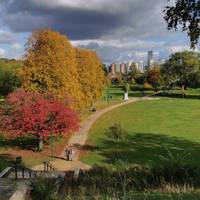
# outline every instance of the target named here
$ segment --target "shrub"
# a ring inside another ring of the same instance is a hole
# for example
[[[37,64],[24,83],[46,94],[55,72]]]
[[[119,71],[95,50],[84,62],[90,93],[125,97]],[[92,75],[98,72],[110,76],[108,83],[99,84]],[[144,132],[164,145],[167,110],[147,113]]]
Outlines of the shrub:
[[[143,85],[139,85],[138,84],[134,85],[131,85],[130,87],[131,91],[143,91],[144,89]]]
[[[55,198],[57,195],[58,187],[58,183],[56,179],[54,178],[52,178],[40,177],[36,179],[31,181],[30,183],[31,193],[32,200],[40,200],[38,199],[47,200],[55,200]]]
[[[153,89],[152,85],[148,84],[149,83],[144,83],[143,87],[145,91],[146,90],[153,90]]]

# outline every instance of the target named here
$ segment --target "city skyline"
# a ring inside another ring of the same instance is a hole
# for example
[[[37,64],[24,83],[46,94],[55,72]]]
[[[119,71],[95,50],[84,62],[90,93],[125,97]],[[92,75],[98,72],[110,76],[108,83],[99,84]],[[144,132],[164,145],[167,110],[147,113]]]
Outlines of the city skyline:
[[[135,60],[146,60],[147,51],[153,50],[156,59],[166,58],[173,52],[185,50],[190,50],[190,44],[186,33],[170,31],[167,30],[167,26],[163,18],[163,8],[169,4],[166,0],[136,0],[113,0],[109,1],[101,0],[92,0],[86,5],[83,0],[76,0],[72,2],[68,0],[59,0],[55,1],[51,0],[1,0],[0,5],[0,57],[15,58],[21,58],[24,54],[24,46],[27,38],[33,30],[44,27],[48,27],[67,35],[72,42],[72,44],[76,46],[89,48],[96,51],[99,55],[104,63],[121,62],[127,62],[132,59]]]

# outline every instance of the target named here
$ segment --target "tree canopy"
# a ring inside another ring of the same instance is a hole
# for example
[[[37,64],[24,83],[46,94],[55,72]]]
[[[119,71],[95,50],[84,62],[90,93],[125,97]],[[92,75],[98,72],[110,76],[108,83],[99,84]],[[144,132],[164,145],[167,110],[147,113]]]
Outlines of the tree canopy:
[[[161,80],[160,69],[158,68],[155,68],[151,69],[148,71],[147,72],[146,78],[148,83],[152,85],[155,89],[156,88],[158,84],[159,84]]]
[[[179,82],[183,85],[187,86],[188,84],[189,76],[190,78],[192,74],[199,72],[200,68],[200,54],[192,51],[191,52],[187,51],[183,51],[185,52],[178,52],[171,55],[169,60],[162,66],[161,71],[162,74],[165,82],[168,85],[174,84],[178,82]]]
[[[94,101],[101,96],[104,83],[105,83],[105,74],[100,60],[96,53],[90,50],[85,49],[81,48],[77,48],[76,51],[76,55],[78,66],[79,82],[81,86],[81,89],[84,95],[83,98],[83,104],[87,107],[89,107],[92,103]]]
[[[193,49],[198,42],[200,34],[200,1],[198,0],[176,0],[174,6],[167,6],[164,11],[165,15],[164,18],[166,21],[168,25],[168,29],[177,29],[179,25],[182,27],[182,31],[186,31],[190,39],[191,43],[191,46]]]
[[[20,73],[20,75],[22,82],[22,88],[26,91],[31,92],[44,93],[48,92],[62,99],[66,97],[71,97],[72,105],[77,109],[81,109],[88,106],[89,102],[95,100],[101,96],[102,90],[104,85],[105,77],[101,61],[94,51],[79,49],[75,49],[70,43],[66,36],[60,34],[49,29],[42,29],[34,32],[27,42],[27,50],[24,65]]]
[[[13,91],[19,87],[21,86],[20,80],[18,76],[17,75],[18,70],[20,69],[22,65],[22,61],[12,60],[4,59],[0,59],[0,95],[6,95]]]
[[[52,132],[55,136],[66,134],[70,132],[78,129],[79,125],[79,119],[77,114],[62,102],[58,100],[50,94],[42,95],[34,93],[26,92],[20,90],[12,93],[7,96],[5,103],[0,109],[0,130],[8,134],[9,136],[14,137],[28,135],[30,134],[37,137],[39,140],[39,150],[43,149],[42,141],[49,138]]]
[[[47,92],[53,94],[61,99],[67,96],[72,97],[75,106],[78,107],[80,102],[81,96],[80,84],[78,82],[78,76],[76,60],[75,51],[66,36],[60,34],[49,29],[43,29],[33,32],[27,43],[27,48],[25,60],[24,65],[21,71],[20,75],[22,82],[22,86],[25,91],[43,93]]]

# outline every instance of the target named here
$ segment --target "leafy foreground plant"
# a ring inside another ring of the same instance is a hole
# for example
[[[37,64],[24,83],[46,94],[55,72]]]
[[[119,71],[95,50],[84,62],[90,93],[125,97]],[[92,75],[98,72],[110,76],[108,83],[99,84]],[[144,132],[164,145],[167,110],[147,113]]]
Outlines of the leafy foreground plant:
[[[154,200],[162,199],[167,200],[191,200],[200,199],[200,194],[195,192],[197,188],[193,187],[191,183],[187,183],[187,179],[182,179],[184,182],[176,185],[176,177],[174,177],[168,181],[167,177],[165,177],[165,173],[158,172],[154,169],[141,168],[137,167],[128,169],[126,169],[124,165],[126,163],[119,162],[118,167],[112,170],[104,168],[99,168],[97,167],[89,171],[80,173],[78,178],[74,178],[72,173],[67,173],[65,177],[62,177],[55,179],[40,178],[31,182],[32,193],[31,191],[32,200],[40,199],[47,200],[59,200],[63,199],[70,200],[132,200],[141,200],[145,199]],[[169,183],[172,179],[174,183]]]

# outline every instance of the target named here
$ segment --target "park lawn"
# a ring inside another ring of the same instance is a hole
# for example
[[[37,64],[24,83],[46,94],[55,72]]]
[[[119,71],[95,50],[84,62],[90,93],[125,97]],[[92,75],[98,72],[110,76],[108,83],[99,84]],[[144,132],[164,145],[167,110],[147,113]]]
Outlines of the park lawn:
[[[103,93],[101,98],[95,102],[93,106],[97,109],[95,110],[100,110],[111,106],[119,103],[123,102],[124,92],[122,86],[117,86],[113,85],[109,87],[104,89]],[[151,91],[143,91],[145,92],[139,91],[129,91],[129,96],[130,98],[135,97],[143,97],[145,93],[146,96],[151,95],[155,92]],[[81,120],[82,121],[88,118],[93,112],[87,109],[80,112]]]
[[[175,156],[179,157],[189,153],[186,157],[184,161],[192,164],[199,165],[200,161],[199,153],[200,149],[200,102],[199,100],[177,99],[159,99],[161,100],[139,102],[130,104],[116,109],[110,112],[105,114],[94,124],[89,133],[87,144],[89,152],[84,153],[81,159],[84,162],[91,165],[112,165],[115,149],[112,142],[106,134],[109,127],[118,122],[127,133],[126,139],[118,144],[118,158],[125,161],[130,165],[134,164],[143,165],[141,166],[156,164],[160,162],[160,155],[168,156],[168,150]]]

